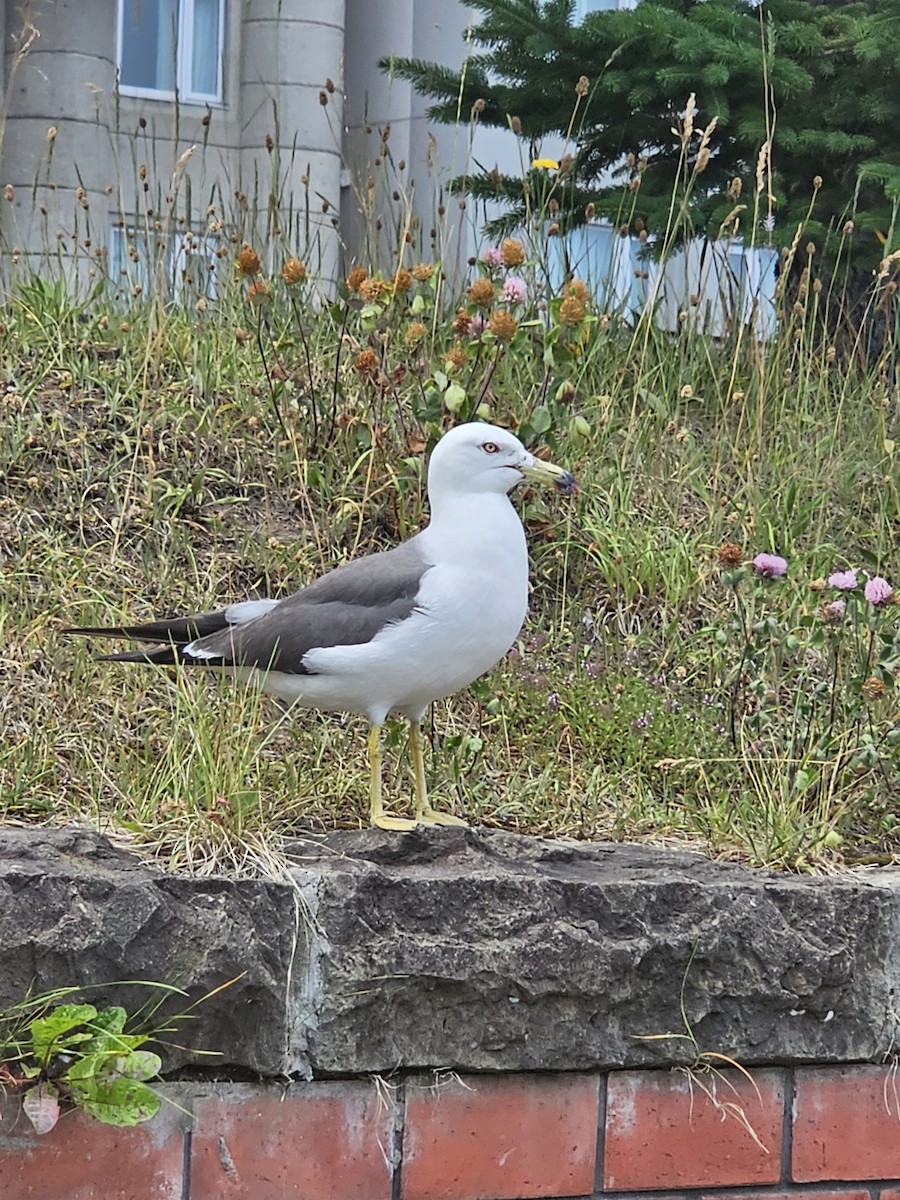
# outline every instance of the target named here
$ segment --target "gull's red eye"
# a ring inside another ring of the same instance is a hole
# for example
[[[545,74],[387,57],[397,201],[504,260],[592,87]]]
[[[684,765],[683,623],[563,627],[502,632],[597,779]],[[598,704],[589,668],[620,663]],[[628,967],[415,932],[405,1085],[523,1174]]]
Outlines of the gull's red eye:
[[[497,443],[488,441],[482,444],[482,448],[485,453],[492,455],[500,453],[500,447]]]

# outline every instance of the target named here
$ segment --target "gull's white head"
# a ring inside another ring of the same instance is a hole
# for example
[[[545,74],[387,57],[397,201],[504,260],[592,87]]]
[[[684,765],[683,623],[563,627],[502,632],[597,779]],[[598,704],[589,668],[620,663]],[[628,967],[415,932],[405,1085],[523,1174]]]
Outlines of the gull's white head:
[[[428,491],[433,500],[437,493],[508,493],[523,480],[553,485],[563,492],[577,493],[577,482],[568,471],[534,457],[512,433],[499,427],[485,423],[473,422],[455,427],[442,437],[431,456],[428,472]]]

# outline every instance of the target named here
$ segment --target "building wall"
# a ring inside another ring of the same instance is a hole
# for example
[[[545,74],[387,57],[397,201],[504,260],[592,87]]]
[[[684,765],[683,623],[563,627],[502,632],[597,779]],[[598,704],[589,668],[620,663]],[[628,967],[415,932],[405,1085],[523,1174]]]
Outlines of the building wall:
[[[288,1196],[312,1200],[530,1200],[577,1197],[605,1200],[645,1200],[649,1193],[675,1200],[896,1200],[900,1194],[900,1132],[895,1067],[888,1065],[773,1067],[746,1072],[713,1069],[711,1060],[688,1070],[459,1075],[452,1071],[311,1083],[163,1085],[166,1103],[151,1122],[121,1130],[69,1114],[46,1136],[34,1135],[11,1096],[0,1110],[0,1162],[4,1200],[138,1200],[282,1200]]]
[[[334,228],[339,206],[342,114],[339,90],[330,98],[327,114],[318,101],[325,77],[340,78],[344,0],[286,4],[281,0],[230,0],[226,7],[224,104],[213,107],[117,94],[117,0],[35,0],[29,14],[40,34],[18,66],[9,34],[20,27],[19,0],[5,0],[6,40],[5,73],[12,76],[0,180],[13,188],[13,201],[2,201],[0,224],[4,244],[20,270],[39,271],[53,268],[59,259],[83,279],[104,268],[97,258],[108,249],[114,224],[123,220],[147,235],[205,231],[210,205],[248,240],[263,239],[305,257],[316,272],[332,278],[337,266],[338,240]]]
[[[455,265],[467,243],[460,233],[464,223],[456,202],[447,196],[448,181],[464,170],[468,149],[465,128],[430,125],[425,114],[430,101],[414,92],[410,85],[378,69],[378,59],[392,54],[424,59],[460,69],[468,52],[466,32],[474,17],[464,4],[442,0],[347,0],[344,82],[346,101],[346,127],[341,215],[347,261],[395,257],[404,231],[409,230],[414,238],[409,253]],[[366,241],[366,233],[380,217],[383,227],[376,245]],[[388,156],[380,153],[381,132],[389,124]]]

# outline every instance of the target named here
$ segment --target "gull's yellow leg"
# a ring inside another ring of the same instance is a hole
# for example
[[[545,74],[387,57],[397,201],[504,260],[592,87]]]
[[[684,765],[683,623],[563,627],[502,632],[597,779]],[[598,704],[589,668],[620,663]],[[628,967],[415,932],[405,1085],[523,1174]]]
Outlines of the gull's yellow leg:
[[[418,823],[449,826],[466,826],[467,822],[453,815],[437,812],[428,805],[424,761],[424,752],[421,723],[417,721],[410,721],[410,751],[414,771],[416,804],[415,819]]]
[[[414,829],[416,824],[413,820],[389,816],[384,813],[382,793],[382,770],[381,725],[372,725],[368,737],[368,749],[370,768],[370,820],[372,825],[388,830],[407,831]]]

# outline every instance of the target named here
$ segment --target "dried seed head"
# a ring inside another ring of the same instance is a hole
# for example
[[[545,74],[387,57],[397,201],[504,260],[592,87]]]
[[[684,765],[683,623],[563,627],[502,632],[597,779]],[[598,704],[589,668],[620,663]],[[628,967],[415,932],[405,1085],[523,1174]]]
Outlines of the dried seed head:
[[[414,280],[421,282],[426,282],[432,277],[434,270],[433,265],[426,263],[418,263],[411,270],[411,274]]]
[[[729,189],[729,195],[732,200],[738,200],[742,191],[742,181],[740,177],[734,177],[731,182]]]
[[[591,220],[595,217],[596,209],[594,202],[590,202],[586,205],[585,212],[585,217],[587,220]]]
[[[306,278],[307,272],[305,265],[295,257],[287,259],[281,270],[281,278],[289,287],[300,283]]]
[[[626,156],[625,162],[626,166],[629,170],[634,168],[636,163],[635,155],[630,151]]]
[[[508,238],[503,240],[500,247],[501,255],[504,265],[510,267],[522,265],[525,261],[525,252],[522,243],[516,239]]]
[[[852,235],[854,231],[855,226],[853,220],[849,220],[845,222],[842,231],[842,233],[846,236]]]
[[[335,90],[335,86],[333,82],[330,78],[326,78],[325,85],[325,90],[330,94],[334,94]]]
[[[480,98],[475,100],[472,106],[472,112],[476,115],[480,114],[486,107],[486,101]]]
[[[590,82],[587,76],[581,75],[575,87],[576,96],[584,97],[589,90]]]
[[[812,185],[815,191],[818,191],[823,185],[823,179],[821,175],[815,175],[812,181]]]
[[[368,273],[367,269],[361,266],[357,266],[350,271],[346,279],[346,283],[348,290],[354,293],[358,293],[361,285],[368,277]]]
[[[564,299],[560,307],[560,320],[563,324],[574,326],[582,322],[586,314],[586,308],[584,302],[575,294],[569,294]]]
[[[377,303],[384,299],[391,291],[391,285],[385,280],[368,276],[360,282],[358,289],[360,297],[367,303]]]
[[[328,94],[324,89],[319,91],[319,104],[323,107],[327,106],[328,102]]]
[[[885,695],[886,689],[885,683],[879,678],[873,676],[865,680],[861,686],[861,693],[866,700],[871,702],[879,700]]]
[[[710,157],[710,150],[706,147],[702,147],[698,153],[695,165],[695,171],[698,173],[702,173],[708,165]]]
[[[5,200],[12,202],[14,198],[14,190],[12,184],[7,184],[4,190]]]
[[[811,241],[806,244],[805,250],[807,255],[812,258],[816,252],[816,245]]]
[[[261,268],[259,256],[249,244],[244,243],[237,259],[237,263],[240,274],[244,277],[248,277],[252,278],[258,274]]]
[[[365,378],[371,378],[377,374],[378,368],[378,363],[375,351],[370,348],[360,352],[354,363],[354,368],[359,374]]]
[[[744,554],[742,548],[734,543],[725,541],[721,544],[718,550],[718,559],[720,566],[726,569],[739,567],[744,559]]]
[[[558,222],[553,222],[548,226],[547,233],[547,237],[554,237],[559,235],[560,231],[560,227]]]
[[[517,324],[515,320],[506,310],[501,309],[493,313],[490,319],[488,327],[489,331],[500,341],[510,341],[514,336],[517,329]]]
[[[459,336],[465,336],[469,332],[471,324],[471,317],[464,309],[460,309],[452,325],[453,332]]]
[[[494,298],[494,288],[492,283],[488,278],[480,277],[474,281],[468,290],[467,294],[470,301],[477,306],[485,308],[490,307]]]
[[[413,278],[410,270],[403,268],[399,268],[396,273],[393,280],[393,285],[394,295],[405,294],[411,287]]]
[[[265,282],[261,280],[254,280],[249,286],[247,294],[247,298],[252,304],[259,305],[267,303],[270,299],[270,295],[269,290]]]
[[[522,125],[521,120],[517,115],[511,116],[510,127],[515,136],[519,136],[522,131]]]
[[[274,148],[274,142],[270,133],[266,133],[264,141],[265,147],[268,153],[271,154]]]

